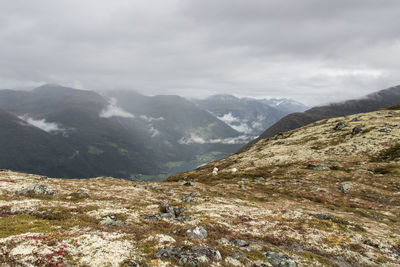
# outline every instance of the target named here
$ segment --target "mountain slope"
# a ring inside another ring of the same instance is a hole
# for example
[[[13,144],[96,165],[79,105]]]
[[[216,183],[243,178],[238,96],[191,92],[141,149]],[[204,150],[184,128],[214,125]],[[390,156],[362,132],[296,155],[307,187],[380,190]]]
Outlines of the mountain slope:
[[[245,224],[254,231],[250,234],[251,238],[264,240],[290,255],[312,255],[313,263],[300,264],[306,266],[312,265],[345,266],[381,266],[383,262],[388,265],[399,266],[400,214],[400,143],[399,110],[383,110],[377,112],[365,113],[319,121],[259,142],[229,157],[208,164],[195,170],[171,176],[168,181],[177,181],[185,179],[215,187],[222,184],[226,188],[238,188],[233,192],[226,193],[245,201],[253,201],[257,203],[270,203],[272,212],[270,220],[248,215]],[[261,227],[255,232],[255,225]],[[216,173],[213,168],[219,168]]]
[[[24,121],[15,116],[0,109],[0,146],[1,150],[0,157],[0,164],[1,168],[6,168],[23,171],[49,175],[49,176],[62,175],[66,174],[79,176],[81,175],[80,168],[85,169],[85,165],[73,165],[74,161],[71,157],[74,155],[75,149],[59,138],[55,137],[48,133],[40,129],[28,124]]]
[[[281,132],[283,132],[298,128],[305,125],[322,119],[354,114],[362,112],[367,112],[376,110],[390,106],[395,105],[400,103],[400,86],[396,86],[368,95],[362,99],[350,100],[340,103],[331,104],[326,106],[315,107],[301,113],[294,113],[286,116],[266,130],[256,139],[250,143],[254,143],[259,140],[271,137]]]
[[[43,156],[49,160],[41,163],[42,173],[50,176],[67,177],[71,176],[80,177],[89,177],[101,175],[127,178],[136,173],[159,173],[160,168],[157,154],[146,146],[149,139],[148,132],[133,124],[129,127],[121,123],[124,119],[105,118],[100,116],[101,112],[108,106],[108,101],[95,92],[79,90],[53,85],[46,85],[28,92],[6,90],[0,92],[0,107],[17,115],[32,125],[42,127],[42,131],[47,134],[47,138],[58,142],[54,147],[68,147],[72,152],[68,155],[74,159],[64,158],[59,158],[53,153],[45,153],[49,150],[43,150]],[[20,153],[21,147],[15,147],[16,154],[11,159],[16,161],[20,159],[30,160],[35,157],[30,153]],[[10,135],[1,141],[9,142],[11,147],[19,141],[19,135],[12,136]],[[52,161],[54,157],[58,159],[60,167],[53,171]],[[34,138],[27,135],[24,139],[28,142],[35,142]],[[5,164],[0,167],[14,169],[12,165]],[[74,171],[69,168],[63,170],[62,166],[68,166],[72,164]],[[49,142],[48,146],[52,149],[53,143]]]

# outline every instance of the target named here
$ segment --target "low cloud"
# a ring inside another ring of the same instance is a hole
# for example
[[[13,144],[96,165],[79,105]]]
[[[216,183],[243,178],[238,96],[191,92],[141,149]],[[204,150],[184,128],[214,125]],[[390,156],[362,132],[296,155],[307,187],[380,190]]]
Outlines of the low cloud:
[[[102,110],[99,116],[103,118],[119,117],[126,118],[134,118],[136,117],[132,114],[128,112],[117,106],[116,99],[112,98],[111,98],[107,107],[105,108],[107,109]]]
[[[190,134],[190,136],[187,136],[182,138],[177,142],[180,144],[188,145],[193,144],[218,144],[216,143],[225,144],[243,144],[247,143],[255,138],[254,136],[243,135],[236,137],[227,138],[215,139],[205,139],[195,134]]]
[[[23,120],[30,125],[31,125],[49,133],[53,133],[58,132],[65,133],[66,131],[66,129],[62,128],[59,124],[52,122],[48,122],[44,119],[34,119],[25,115],[23,116],[18,117]]]
[[[231,112],[228,113],[223,115],[224,116],[216,117],[227,124],[232,128],[241,133],[247,134],[251,134],[254,133],[254,127],[250,127],[247,120],[239,120],[241,119],[234,116],[233,116]]]
[[[160,133],[154,126],[150,124],[149,127],[149,131],[151,135],[151,137],[154,137],[160,134]]]
[[[157,121],[161,121],[165,119],[162,117],[156,118],[144,115],[140,115],[139,118],[145,121],[150,122]]]

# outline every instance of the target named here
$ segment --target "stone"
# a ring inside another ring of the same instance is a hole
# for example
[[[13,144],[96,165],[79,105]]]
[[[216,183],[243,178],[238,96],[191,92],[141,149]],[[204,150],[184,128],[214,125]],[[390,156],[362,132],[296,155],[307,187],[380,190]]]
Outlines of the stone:
[[[249,242],[248,244],[245,240],[239,239],[233,239],[229,242],[234,246],[239,247],[247,247],[249,246]]]
[[[179,218],[179,216],[187,209],[184,207],[177,207],[169,205],[167,202],[164,201],[160,203],[160,214],[157,214],[150,216],[143,217],[151,221],[154,221],[162,219],[170,220],[185,221],[186,221],[192,218],[189,216],[184,216]]]
[[[255,181],[260,183],[265,182],[265,179],[263,177],[259,177],[255,179]]]
[[[326,170],[330,170],[330,167],[324,165],[320,165],[308,164],[307,167],[307,169],[309,169],[321,171]]]
[[[120,265],[120,266],[129,267],[139,267],[140,265],[134,261],[129,259],[127,259],[123,261]]]
[[[28,187],[16,192],[17,195],[27,195],[31,194],[38,195],[55,195],[55,191],[49,188],[45,185],[41,184],[37,184]]]
[[[344,193],[348,193],[352,188],[351,184],[346,183],[341,185],[340,184],[339,190]]]
[[[387,128],[383,128],[378,131],[380,132],[386,133],[390,132]]]
[[[197,197],[200,196],[200,193],[196,192],[191,192],[193,193],[190,193],[184,196],[182,200],[185,202],[190,202],[194,200],[196,196]]]
[[[168,194],[173,194],[174,192],[174,190],[173,189],[169,190],[163,189],[165,190],[162,190],[163,193]]]
[[[339,130],[343,129],[346,125],[347,124],[343,121],[340,121],[340,123],[339,121],[333,129],[335,130]]]
[[[372,174],[371,175],[375,173],[373,172],[365,169],[357,168],[353,170],[355,171],[354,172],[364,173],[368,174]]]
[[[356,117],[352,119],[351,122],[355,122],[360,121],[360,118]]]
[[[231,171],[232,173],[236,173],[238,171],[237,168],[232,168]]]
[[[197,227],[193,229],[188,229],[186,232],[186,233],[190,238],[195,239],[206,239],[208,235],[207,231],[204,227],[200,226]]]
[[[119,221],[115,215],[106,215],[99,223],[100,225],[111,226],[116,226],[120,227],[125,225],[125,223],[120,220]]]
[[[182,185],[187,186],[194,186],[192,187],[196,186],[195,183],[192,182],[192,181],[188,181],[186,182]]]
[[[356,135],[363,132],[363,129],[359,127],[355,127],[352,129],[352,133],[350,134],[355,135]]]
[[[268,251],[266,252],[265,253],[266,257],[270,264],[274,267],[296,267],[297,265],[295,261],[285,254],[281,252],[278,252]]]
[[[246,186],[244,185],[240,185],[239,188],[243,190],[247,189],[246,188]]]
[[[230,241],[228,239],[224,238],[219,238],[221,239],[217,239],[216,241],[221,244],[224,245],[229,245],[230,243]]]
[[[332,220],[333,217],[329,214],[323,213],[317,213],[319,214],[315,214],[314,216],[319,219],[326,220]]]
[[[155,256],[156,258],[169,259],[175,259],[179,261],[179,264],[184,265],[191,266],[195,266],[216,261],[221,261],[222,259],[221,255],[219,251],[211,248],[200,246],[177,246],[175,247],[163,249],[156,253]]]

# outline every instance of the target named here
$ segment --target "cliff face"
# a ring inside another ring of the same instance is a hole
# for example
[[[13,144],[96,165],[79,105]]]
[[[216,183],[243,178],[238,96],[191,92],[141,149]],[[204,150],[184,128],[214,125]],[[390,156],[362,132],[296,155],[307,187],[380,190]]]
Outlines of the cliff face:
[[[49,179],[45,177],[7,171],[0,172],[0,255],[0,262],[25,266],[40,265],[139,266],[197,265],[212,266],[399,266],[400,256],[400,110],[382,110],[381,111],[325,120],[261,141],[241,152],[191,171],[175,175],[161,183],[139,183],[109,178],[99,178],[80,180]]]

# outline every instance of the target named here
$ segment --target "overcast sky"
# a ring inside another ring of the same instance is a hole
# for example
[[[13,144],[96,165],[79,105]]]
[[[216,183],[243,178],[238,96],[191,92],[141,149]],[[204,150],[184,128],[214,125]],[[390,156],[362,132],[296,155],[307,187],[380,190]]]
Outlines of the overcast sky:
[[[130,89],[147,94],[177,94],[185,96],[202,96],[219,93],[258,97],[271,96],[289,97],[313,105],[356,97],[381,89],[400,84],[400,0],[179,0],[33,0],[0,0],[0,88],[26,87],[52,83],[93,90]]]

